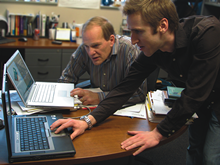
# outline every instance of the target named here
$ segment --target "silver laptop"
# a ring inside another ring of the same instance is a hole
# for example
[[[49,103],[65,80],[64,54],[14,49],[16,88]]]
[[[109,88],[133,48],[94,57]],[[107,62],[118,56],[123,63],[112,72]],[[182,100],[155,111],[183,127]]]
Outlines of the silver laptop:
[[[76,152],[71,139],[67,130],[63,130],[61,133],[57,134],[50,130],[50,125],[55,121],[61,118],[63,118],[61,113],[49,113],[29,115],[13,115],[13,112],[11,106],[10,94],[8,89],[7,78],[6,73],[4,68],[4,72],[2,86],[2,101],[4,120],[6,136],[8,153],[8,159],[10,163],[13,162],[24,161],[33,160],[31,161],[37,160],[53,158],[68,157],[74,156]]]
[[[17,91],[21,99],[25,106],[26,107],[46,107],[55,108],[53,107],[62,108],[73,108],[74,106],[74,97],[70,97],[70,91],[74,89],[74,84],[72,83],[40,82],[35,82],[26,64],[19,51],[18,49],[6,63],[6,67],[8,75],[14,87]]]

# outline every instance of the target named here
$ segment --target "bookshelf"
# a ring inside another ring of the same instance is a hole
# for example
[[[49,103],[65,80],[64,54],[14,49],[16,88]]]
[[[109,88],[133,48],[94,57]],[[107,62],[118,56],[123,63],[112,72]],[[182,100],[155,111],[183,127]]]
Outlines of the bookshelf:
[[[30,22],[33,22],[33,20],[35,17],[35,15],[31,13],[9,13],[9,11],[7,11],[8,30],[7,36],[29,36],[27,35],[31,36],[31,34],[32,33],[28,32],[28,27]]]
[[[6,10],[6,12],[8,27],[6,35],[8,37],[32,37],[35,29],[37,29],[36,28],[40,30],[40,37],[48,37],[49,26],[51,26],[48,24],[56,23],[57,26],[58,22],[56,22],[50,21],[50,17],[44,14],[40,11],[35,14],[36,13],[10,13],[9,10]]]
[[[28,0],[30,1],[24,0],[0,0],[0,2],[15,3],[20,3],[31,4],[38,5],[36,4],[43,5],[52,5],[56,6],[57,4],[57,0],[54,2],[50,2],[50,0],[45,0],[44,2],[39,0],[40,1],[34,1]]]

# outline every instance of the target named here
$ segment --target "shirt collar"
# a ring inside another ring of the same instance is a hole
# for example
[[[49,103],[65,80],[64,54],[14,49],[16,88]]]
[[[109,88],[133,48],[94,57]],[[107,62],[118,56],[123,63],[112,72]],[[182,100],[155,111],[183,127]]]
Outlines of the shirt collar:
[[[186,34],[185,31],[181,25],[180,23],[178,29],[175,33],[175,49],[177,49],[187,47],[188,39]]]
[[[118,52],[119,42],[118,35],[115,35],[115,42],[112,48],[111,54],[110,54],[108,58],[109,60],[112,56],[116,56]]]

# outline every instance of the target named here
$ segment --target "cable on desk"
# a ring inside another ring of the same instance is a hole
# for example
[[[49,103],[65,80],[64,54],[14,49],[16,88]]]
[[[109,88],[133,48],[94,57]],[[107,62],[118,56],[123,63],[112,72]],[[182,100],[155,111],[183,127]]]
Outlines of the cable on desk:
[[[85,107],[89,112],[89,113],[85,114],[88,115],[91,113],[91,109],[87,106],[81,105],[78,106],[81,108]],[[67,119],[67,118],[76,119],[81,119],[79,118],[83,116],[76,116],[78,117],[63,117]],[[78,108],[77,110],[79,110]],[[83,117],[84,116],[85,116],[84,114]]]

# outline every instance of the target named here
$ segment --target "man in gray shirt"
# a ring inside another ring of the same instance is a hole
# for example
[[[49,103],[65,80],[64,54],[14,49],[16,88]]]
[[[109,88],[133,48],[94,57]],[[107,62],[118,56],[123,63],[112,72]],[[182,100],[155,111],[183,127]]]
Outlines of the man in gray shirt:
[[[104,99],[108,92],[121,82],[123,78],[127,75],[130,67],[133,62],[140,52],[139,48],[131,43],[130,37],[124,36],[115,35],[114,29],[111,23],[105,18],[96,16],[88,20],[83,26],[82,30],[83,42],[72,55],[70,60],[66,67],[63,71],[62,75],[59,80],[61,82],[71,82],[77,84],[80,76],[86,72],[90,75],[91,88],[99,88],[104,92],[95,93],[85,89],[77,88],[72,90],[71,96],[78,95],[83,104],[84,105],[93,104],[97,104]],[[143,102],[145,99],[147,91],[147,85],[146,79],[138,89],[128,101],[130,103],[134,103]]]

